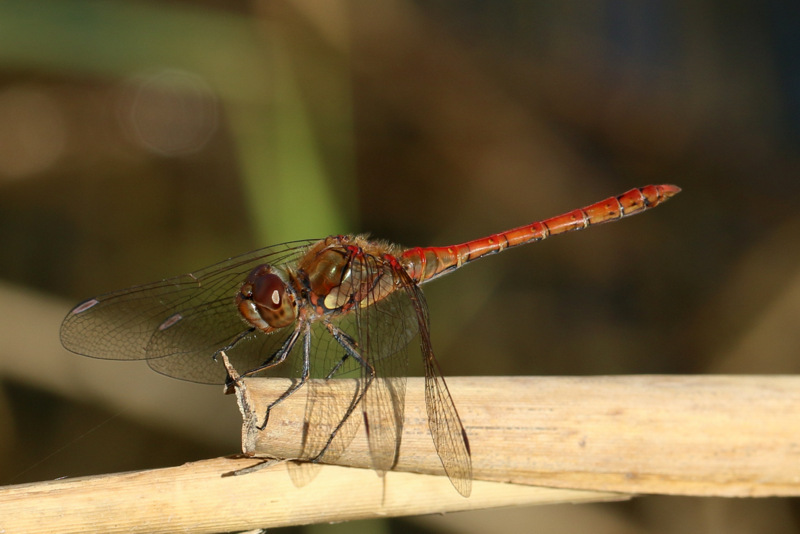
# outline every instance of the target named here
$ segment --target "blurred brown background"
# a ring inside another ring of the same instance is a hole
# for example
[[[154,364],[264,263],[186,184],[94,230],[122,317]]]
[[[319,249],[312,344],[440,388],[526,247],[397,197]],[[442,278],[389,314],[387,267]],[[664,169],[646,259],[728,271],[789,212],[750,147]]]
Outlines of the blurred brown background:
[[[486,259],[426,287],[437,354],[447,375],[686,373],[797,373],[800,366],[800,150],[800,8],[779,2],[560,2],[555,5],[524,2],[387,1],[369,2],[187,0],[167,2],[49,0],[0,2],[0,479],[0,485],[162,466],[238,451],[238,416],[233,400],[214,388],[172,381],[148,370],[145,364],[92,360],[67,353],[58,342],[59,321],[73,304],[89,296],[178,274],[269,244],[336,233],[364,232],[409,246],[459,242],[551,216],[648,183],[676,183],[685,191],[669,203],[645,215]],[[737,500],[646,497],[626,503],[538,508],[308,528],[312,530],[459,532],[798,532],[800,507],[790,499]]]

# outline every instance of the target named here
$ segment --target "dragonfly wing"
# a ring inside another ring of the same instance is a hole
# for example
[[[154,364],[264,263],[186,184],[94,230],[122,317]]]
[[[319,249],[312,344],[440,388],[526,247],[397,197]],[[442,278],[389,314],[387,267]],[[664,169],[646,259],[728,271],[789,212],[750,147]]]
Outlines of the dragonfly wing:
[[[151,366],[160,372],[176,378],[204,382],[221,382],[225,375],[199,370],[194,365],[205,368],[214,353],[244,334],[248,329],[235,306],[236,292],[248,273],[257,265],[265,263],[280,265],[296,260],[314,241],[300,241],[269,247],[229,259],[196,272],[99,296],[76,306],[65,319],[61,328],[61,342],[68,350],[91,357],[126,360],[174,358]],[[243,344],[251,350],[243,360],[256,360],[261,356],[252,354],[256,346],[264,347],[264,340],[257,341]]]
[[[420,345],[425,369],[425,393],[428,421],[435,447],[447,475],[459,493],[468,498],[471,492],[472,476],[471,455],[468,438],[450,393],[434,355],[430,338],[429,319],[423,293],[418,285],[406,282],[403,286],[418,315]],[[410,279],[404,270],[399,276]]]
[[[161,374],[199,383],[216,384],[224,384],[228,376],[227,371],[216,358],[217,351],[235,340],[235,344],[226,351],[231,365],[240,373],[259,367],[281,348],[287,339],[293,332],[293,325],[269,334],[249,329],[242,323],[239,327],[239,331],[232,339],[187,351],[175,353],[165,357],[149,359],[147,362],[150,368]],[[258,375],[283,376],[289,375],[285,366],[278,366],[273,370]]]
[[[418,333],[418,327],[412,302],[403,291],[396,291],[380,299],[382,293],[389,288],[380,289],[380,284],[395,286],[395,274],[389,266],[384,266],[382,276],[375,291],[368,295],[364,306],[359,308],[356,314],[357,342],[366,361],[374,370],[375,377],[365,395],[363,411],[373,468],[379,472],[391,470],[397,463],[404,422],[406,379],[408,364],[408,350],[410,343]],[[370,367],[364,367],[361,371],[365,383],[369,380]]]

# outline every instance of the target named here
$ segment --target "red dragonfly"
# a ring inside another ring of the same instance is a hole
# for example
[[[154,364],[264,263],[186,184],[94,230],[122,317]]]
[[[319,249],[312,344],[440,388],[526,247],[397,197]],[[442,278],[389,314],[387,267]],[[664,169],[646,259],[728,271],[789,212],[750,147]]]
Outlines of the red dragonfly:
[[[270,409],[305,386],[308,394],[302,459],[332,461],[347,447],[362,418],[366,426],[372,465],[379,472],[389,471],[396,464],[402,431],[408,348],[419,345],[424,364],[426,402],[429,426],[443,468],[457,490],[466,497],[471,491],[472,468],[469,441],[431,347],[428,312],[420,285],[451,272],[474,260],[513,247],[630,216],[659,205],[681,191],[673,184],[643,187],[549,219],[454,246],[402,248],[362,236],[331,236],[321,240],[297,241],[269,247],[229,259],[196,272],[99,296],[80,303],[66,317],[61,328],[61,343],[70,351],[91,357],[124,360],[146,360],[152,369],[168,376],[201,383],[230,383],[228,375],[216,356],[224,350],[236,370],[246,370],[242,375],[280,374],[294,378],[292,385],[270,405]],[[358,380],[334,382],[356,384],[343,405],[320,401],[319,391],[331,378],[354,377]],[[359,408],[363,417],[350,417]]]

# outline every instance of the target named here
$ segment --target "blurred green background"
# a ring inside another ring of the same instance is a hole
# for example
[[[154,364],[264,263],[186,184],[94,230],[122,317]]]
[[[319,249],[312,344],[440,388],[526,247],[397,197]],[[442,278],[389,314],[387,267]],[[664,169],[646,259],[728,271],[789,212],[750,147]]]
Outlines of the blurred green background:
[[[371,2],[181,0],[168,1],[3,1],[0,9],[0,484],[165,466],[238,451],[238,411],[217,388],[182,383],[150,372],[144,364],[90,360],[66,352],[58,342],[59,321],[74,303],[93,295],[186,272],[233,255],[282,241],[361,231],[408,246],[453,244],[547,217],[647,184],[676,183],[684,193],[650,214],[492,257],[426,287],[437,354],[446,375],[552,375],[654,373],[797,373],[800,366],[800,40],[800,7],[780,2],[530,2],[381,1]],[[647,497],[624,503],[539,508],[348,524],[349,531],[631,532],[798,532],[800,507],[791,499],[736,500]]]

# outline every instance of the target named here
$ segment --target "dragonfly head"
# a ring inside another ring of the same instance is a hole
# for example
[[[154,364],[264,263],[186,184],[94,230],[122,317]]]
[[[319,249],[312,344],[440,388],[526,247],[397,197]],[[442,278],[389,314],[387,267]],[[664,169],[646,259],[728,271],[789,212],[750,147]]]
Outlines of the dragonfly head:
[[[246,320],[258,328],[267,332],[290,325],[294,322],[297,314],[296,300],[294,293],[282,277],[278,275],[270,265],[262,264],[252,270],[241,287],[237,296],[237,307]]]

